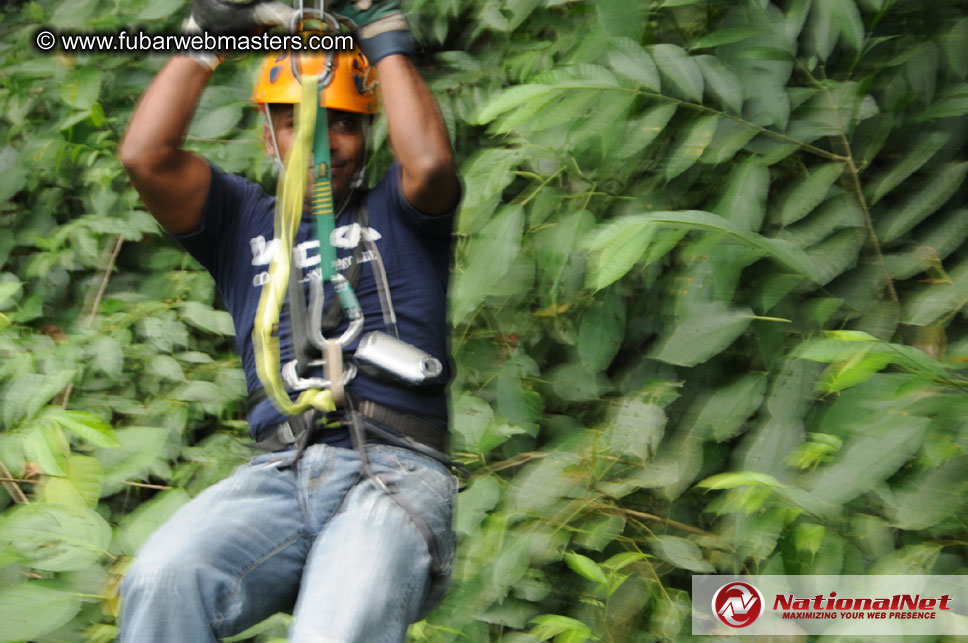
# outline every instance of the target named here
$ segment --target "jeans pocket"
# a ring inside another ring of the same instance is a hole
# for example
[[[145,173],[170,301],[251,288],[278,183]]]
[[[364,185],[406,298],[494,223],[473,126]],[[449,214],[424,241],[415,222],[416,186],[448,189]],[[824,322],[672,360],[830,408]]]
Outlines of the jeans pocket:
[[[407,480],[416,480],[434,495],[440,502],[452,502],[456,493],[456,479],[446,466],[431,457],[403,448],[389,447],[388,456],[388,464]]]

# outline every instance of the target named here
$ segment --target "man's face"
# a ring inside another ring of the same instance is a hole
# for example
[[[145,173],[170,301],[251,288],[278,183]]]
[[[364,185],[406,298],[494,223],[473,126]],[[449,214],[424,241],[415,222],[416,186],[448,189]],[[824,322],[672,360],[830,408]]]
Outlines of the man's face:
[[[351,181],[363,162],[365,143],[363,129],[363,119],[367,117],[361,114],[328,109],[327,113],[334,196],[334,203],[337,208],[348,193]],[[285,163],[295,138],[294,105],[288,104],[272,104],[269,110],[281,158]],[[273,155],[272,140],[267,128],[264,133],[264,145],[267,154]],[[311,192],[313,179],[311,167],[307,187],[307,201]]]

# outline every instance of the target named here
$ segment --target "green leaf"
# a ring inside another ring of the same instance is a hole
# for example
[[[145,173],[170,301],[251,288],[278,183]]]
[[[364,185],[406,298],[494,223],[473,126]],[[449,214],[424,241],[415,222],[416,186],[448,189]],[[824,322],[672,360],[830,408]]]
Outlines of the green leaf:
[[[692,210],[694,211],[662,212],[642,215],[643,219],[664,225],[723,233],[729,236],[742,241],[753,247],[761,250],[783,265],[817,282],[820,276],[811,258],[801,250],[789,243],[781,240],[768,239],[759,235],[741,230],[720,216],[708,212]]]
[[[525,468],[515,481],[519,485],[514,496],[514,506],[522,511],[531,511],[543,515],[556,500],[573,496],[583,488],[582,482],[569,472],[578,462],[578,456],[573,453],[559,450],[549,454],[537,463]]]
[[[215,139],[223,138],[232,131],[243,117],[243,110],[241,104],[228,104],[215,109],[194,120],[188,134],[200,138]]]
[[[603,567],[617,571],[622,569],[633,563],[646,559],[648,555],[640,552],[630,551],[618,553],[601,563]]]
[[[716,572],[714,566],[704,559],[701,549],[693,542],[684,538],[667,535],[658,535],[650,543],[657,557],[679,568],[686,569],[701,574],[707,574]]]
[[[44,490],[45,500],[53,504],[62,504],[70,507],[79,506],[96,507],[101,494],[103,478],[102,468],[99,462],[92,457],[79,455],[70,455],[66,462],[67,478],[50,478]],[[81,503],[76,505],[75,500]]]
[[[892,412],[876,416],[874,423],[865,426],[866,431],[849,440],[839,452],[839,458],[833,463],[819,467],[816,471],[804,477],[800,485],[813,495],[838,504],[847,502],[879,485],[896,473],[916,451],[930,422],[928,418]],[[869,411],[858,409],[854,413],[870,415]]]
[[[27,173],[23,162],[18,152],[15,148],[8,146],[0,150],[0,202],[6,202],[27,185]]]
[[[127,556],[134,556],[154,531],[171,517],[176,511],[191,499],[183,489],[171,489],[161,493],[141,504],[132,512],[122,518],[119,524],[114,537],[114,546]]]
[[[32,417],[57,394],[61,392],[73,378],[75,374],[73,370],[60,370],[44,375],[30,373],[19,376],[12,380],[4,394],[3,403],[3,416],[4,424],[8,427],[12,427],[22,420]]]
[[[8,311],[11,306],[6,305],[8,301],[19,295],[22,291],[22,283],[18,280],[0,282],[0,309]],[[15,302],[9,302],[12,304]]]
[[[949,66],[957,78],[963,81],[968,77],[968,18],[963,18],[956,22],[948,32],[942,36],[941,41]]]
[[[128,427],[115,432],[122,447],[115,449],[100,449],[94,454],[101,463],[104,470],[106,486],[105,492],[112,492],[121,488],[120,482],[129,479],[143,479],[149,469],[153,469],[160,463],[166,463],[171,455],[166,448],[169,432],[165,429],[154,427]]]
[[[837,392],[866,381],[876,373],[892,362],[891,356],[874,351],[859,350],[855,352],[850,359],[843,362],[832,364],[825,371],[817,387],[825,392]]]
[[[761,27],[731,27],[717,30],[703,35],[690,48],[694,50],[698,49],[711,48],[741,42],[751,38],[769,33]]]
[[[81,598],[74,593],[62,590],[52,583],[43,581],[27,581],[8,585],[0,589],[0,621],[3,625],[0,640],[5,641],[19,641],[36,640],[68,623],[82,608]]]
[[[491,578],[496,590],[499,595],[504,595],[511,586],[515,584],[523,578],[529,567],[531,560],[530,545],[526,536],[520,535],[505,543],[495,561]]]
[[[111,528],[99,514],[83,506],[67,508],[57,505],[41,503],[32,503],[28,505],[20,505],[5,513],[0,524],[0,540],[11,544],[32,568],[55,572],[74,571],[84,569],[96,563],[107,554],[106,549],[111,537]]]
[[[948,143],[950,135],[946,132],[936,131],[925,137],[921,137],[890,169],[869,183],[864,193],[870,205],[874,205],[882,198],[920,168]]]
[[[579,327],[578,353],[583,363],[593,370],[604,370],[612,361],[618,352],[624,337],[627,311],[625,301],[616,295],[606,296],[602,305],[589,308],[582,317]]]
[[[180,305],[181,318],[190,324],[202,330],[225,336],[235,336],[234,324],[230,314],[225,311],[216,310],[198,301],[186,301]]]
[[[667,180],[671,180],[694,165],[710,143],[717,126],[718,116],[712,115],[697,118],[680,136],[678,142],[668,158],[664,161],[664,175]]]
[[[945,463],[939,467],[925,471],[893,493],[893,501],[889,507],[892,523],[899,529],[910,531],[919,531],[935,526],[951,516],[962,515],[968,498],[963,491],[968,465],[964,456],[960,456]]]
[[[840,0],[814,0],[805,32],[808,51],[825,61],[829,58],[839,36],[840,28],[834,16],[836,6]]]
[[[602,442],[611,449],[614,455],[644,460],[654,454],[663,436],[666,423],[666,415],[659,406],[645,401],[638,395],[632,395],[612,404],[609,410],[608,422],[603,433]]]
[[[92,413],[84,411],[69,411],[52,407],[45,410],[41,416],[43,419],[52,420],[65,429],[74,433],[83,439],[96,446],[110,448],[120,447],[121,445],[111,425],[106,422],[98,416]]]
[[[759,408],[765,396],[768,377],[763,373],[749,373],[712,391],[708,396],[703,396],[693,405],[696,415],[692,428],[701,435],[710,435],[718,442],[733,438],[739,433],[746,422]]]
[[[954,88],[948,92],[924,111],[918,118],[919,121],[958,117],[968,113],[968,83],[964,83]]]
[[[148,4],[148,6],[139,13],[137,19],[140,21],[153,21],[169,17],[183,6],[185,0],[158,0]]]
[[[622,517],[615,515],[599,515],[581,524],[573,542],[588,550],[601,551],[616,540],[623,533],[626,523]]]
[[[543,285],[550,289],[550,296],[553,304],[557,304],[557,295],[560,282],[566,262],[576,251],[580,250],[585,236],[594,225],[594,216],[586,210],[577,210],[561,217],[554,225],[535,232],[530,235],[535,247],[538,268],[541,272]]]
[[[608,583],[607,578],[599,566],[590,558],[574,552],[567,552],[564,557],[566,563],[570,569],[587,580],[604,585]]]
[[[913,92],[925,102],[933,101],[937,85],[937,80],[939,69],[939,52],[937,46],[932,41],[923,41],[910,50],[910,57],[904,65],[904,71],[905,79]]]
[[[886,575],[917,575],[930,574],[942,550],[942,545],[932,542],[922,542],[916,544],[904,546],[878,559],[869,569],[869,574]]]
[[[847,228],[837,232],[821,243],[808,249],[807,253],[812,264],[817,268],[817,281],[825,285],[852,267],[856,265],[858,256],[868,235],[866,229],[860,228]]]
[[[905,323],[917,326],[927,326],[935,323],[961,309],[968,303],[968,258],[949,270],[948,275],[950,279],[943,282],[924,285],[908,297],[905,307],[906,316]]]
[[[788,241],[800,248],[807,248],[823,241],[839,230],[847,228],[862,228],[866,225],[864,215],[854,195],[847,192],[829,199],[804,220],[782,230],[775,238]]]
[[[776,478],[768,474],[749,471],[739,471],[719,474],[709,477],[698,483],[696,486],[712,490],[733,489],[739,487],[754,485],[759,485],[768,487],[772,489],[778,489],[783,486]]]
[[[691,58],[685,50],[674,44],[663,43],[651,46],[649,50],[656,63],[663,78],[665,87],[672,89],[674,93],[685,99],[700,103],[702,99],[704,85],[702,72],[695,60]]]
[[[32,424],[30,429],[26,431],[23,444],[26,456],[37,463],[45,474],[55,476],[66,476],[66,460],[69,448],[59,427],[48,422],[41,421]]]
[[[152,356],[148,363],[147,368],[149,372],[162,378],[178,382],[185,382],[187,379],[181,366],[175,359],[170,356],[160,354]]]
[[[756,131],[744,125],[729,119],[719,119],[713,139],[704,151],[700,161],[705,164],[716,165],[729,161],[757,135]]]
[[[926,218],[935,212],[959,190],[968,172],[968,162],[947,164],[926,181],[922,188],[910,196],[902,206],[881,217],[876,221],[875,229],[881,242],[890,242],[900,237]]]
[[[498,503],[501,497],[501,489],[500,484],[494,476],[475,479],[466,490],[462,491],[458,496],[458,509],[455,524],[456,531],[465,536],[470,536],[482,522],[486,516]]]
[[[750,157],[735,167],[728,183],[728,188],[716,204],[711,210],[728,220],[739,229],[752,232],[759,231],[765,215],[767,195],[770,185],[769,170],[755,157]]]
[[[552,369],[546,376],[551,392],[558,398],[571,402],[581,402],[593,400],[605,393],[610,387],[606,377],[600,372],[591,370],[583,363],[568,363]]]
[[[730,70],[715,56],[705,55],[693,58],[700,68],[704,81],[705,91],[719,102],[725,110],[730,110],[737,114],[741,112],[744,99],[743,87],[738,77]]]
[[[595,0],[595,5],[600,22],[607,32],[614,37],[625,37],[635,40],[640,38],[644,21],[642,8],[636,3],[631,3],[624,0]]]
[[[102,80],[100,69],[94,65],[79,68],[69,76],[67,82],[61,86],[61,98],[69,105],[76,109],[87,111],[97,102]]]
[[[497,411],[512,424],[523,428],[530,434],[535,435],[538,430],[537,423],[540,417],[542,406],[541,396],[533,390],[531,386],[522,381],[515,369],[503,368],[497,382]]]
[[[533,102],[550,93],[555,88],[542,84],[527,84],[509,87],[483,105],[474,121],[478,124],[487,124],[502,114],[517,107]]]
[[[675,324],[664,330],[648,354],[650,358],[671,364],[682,366],[692,366],[706,361],[726,348],[742,334],[753,320],[752,311],[744,308],[732,308],[720,302],[705,302],[692,305],[688,310],[684,311]]]
[[[451,301],[453,322],[458,323],[474,310],[492,291],[519,253],[523,234],[524,218],[523,208],[518,204],[501,208],[492,220],[483,227],[478,234],[472,237],[467,245],[466,258],[462,261],[458,260],[458,270],[452,291]]]
[[[494,432],[494,415],[492,407],[480,398],[465,393],[454,403],[455,432],[460,441],[454,446],[477,453],[485,454],[508,438],[508,435],[502,436]]]
[[[796,183],[785,197],[780,213],[781,222],[785,226],[800,220],[826,199],[831,187],[844,171],[845,165],[840,163],[830,163],[814,168],[807,177]]]
[[[661,91],[661,82],[658,70],[651,56],[637,43],[629,38],[619,37],[611,41],[608,56],[610,66],[620,74],[634,81],[647,90],[655,92]]]
[[[608,223],[594,234],[590,246],[591,251],[597,254],[596,260],[590,264],[589,279],[594,290],[601,290],[622,277],[635,265],[644,253],[652,239],[656,227],[638,216],[626,216]]]
[[[968,207],[948,212],[941,216],[932,217],[930,226],[925,235],[919,239],[919,246],[930,249],[933,258],[944,259],[957,250],[968,237]]]
[[[861,51],[864,45],[865,33],[863,21],[854,0],[838,0],[833,2],[832,15],[837,24],[844,41],[855,51]]]
[[[464,235],[474,233],[483,226],[493,214],[503,190],[515,178],[511,170],[521,162],[524,155],[522,151],[517,149],[488,148],[476,154],[468,161],[463,164],[461,173],[465,182],[465,193],[476,195],[474,199],[464,199],[459,213],[458,224],[458,233]]]
[[[94,342],[92,346],[92,355],[94,363],[100,371],[113,380],[118,380],[122,372],[124,361],[124,357],[122,349],[118,342],[114,337],[106,335],[101,335]]]
[[[648,109],[639,117],[629,121],[626,127],[626,136],[615,154],[620,159],[630,158],[643,150],[649,145],[662,133],[676,111],[677,107],[674,103],[661,103]]]
[[[536,637],[538,641],[545,641],[557,636],[566,635],[578,635],[578,639],[569,639],[560,643],[581,643],[591,636],[591,629],[580,621],[566,616],[547,614],[533,618],[529,622],[537,624],[530,632],[531,636]]]

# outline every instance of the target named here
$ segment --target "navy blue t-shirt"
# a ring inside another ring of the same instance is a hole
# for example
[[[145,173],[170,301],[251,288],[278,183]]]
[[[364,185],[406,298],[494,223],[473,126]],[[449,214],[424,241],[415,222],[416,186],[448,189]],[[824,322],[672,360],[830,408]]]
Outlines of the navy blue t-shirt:
[[[400,183],[400,165],[394,162],[384,179],[365,195],[369,222],[365,230],[357,221],[355,209],[347,208],[337,217],[331,241],[337,248],[337,267],[345,274],[361,234],[374,241],[383,260],[401,339],[430,353],[444,364],[444,376],[449,379],[448,325],[446,319],[447,291],[453,246],[452,236],[453,212],[438,216],[424,215],[405,199]],[[268,278],[269,263],[279,245],[273,238],[275,200],[252,182],[212,167],[211,186],[198,230],[174,238],[211,273],[236,327],[236,343],[250,392],[261,387],[256,371],[252,332],[263,282]],[[447,419],[447,405],[444,391],[408,388],[374,378],[360,372],[346,388],[353,395],[407,412]],[[374,270],[378,266],[364,245],[359,280],[355,291],[365,318],[362,334],[375,330],[390,332],[384,322]],[[290,278],[303,279],[320,265],[319,243],[312,230],[311,215],[304,215],[293,250],[295,270]],[[249,412],[250,431],[257,440],[268,436],[261,430],[284,420],[269,400],[264,400]],[[281,315],[279,332],[282,364],[294,359],[288,315]],[[338,328],[327,336],[338,337],[346,327],[345,317]],[[327,284],[326,302],[333,301],[334,293]],[[347,348],[350,355],[356,347],[358,339]],[[309,376],[322,377],[320,368]]]

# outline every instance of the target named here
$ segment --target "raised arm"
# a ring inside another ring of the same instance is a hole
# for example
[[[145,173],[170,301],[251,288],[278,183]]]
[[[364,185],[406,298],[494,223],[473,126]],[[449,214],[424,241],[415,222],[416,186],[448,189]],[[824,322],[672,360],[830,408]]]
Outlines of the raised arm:
[[[211,170],[204,159],[182,149],[184,138],[201,95],[217,62],[213,52],[200,52],[190,56],[175,56],[159,72],[139,102],[120,146],[119,154],[123,165],[150,212],[169,233],[181,234],[194,231],[199,224],[211,181]],[[218,33],[254,33],[270,25],[288,23],[293,8],[280,2],[261,0],[193,0],[192,13],[185,30]]]
[[[119,150],[121,162],[148,209],[166,231],[176,234],[188,233],[198,228],[211,180],[210,168],[204,159],[181,148],[199,99],[212,73],[210,68],[189,57],[175,56],[163,67],[140,100],[133,115]]]
[[[412,62],[403,54],[385,56],[376,64],[387,118],[390,142],[402,168],[402,186],[405,196],[413,205],[426,214],[442,214],[454,208],[461,194],[447,130],[432,94]]]
[[[335,12],[348,18],[359,27],[354,32],[357,44],[377,70],[388,124],[390,142],[402,168],[402,185],[405,196],[413,205],[426,214],[443,214],[454,208],[460,196],[460,188],[447,131],[433,95],[407,55],[415,51],[416,44],[406,19],[400,9],[400,0],[346,0],[335,3]]]

